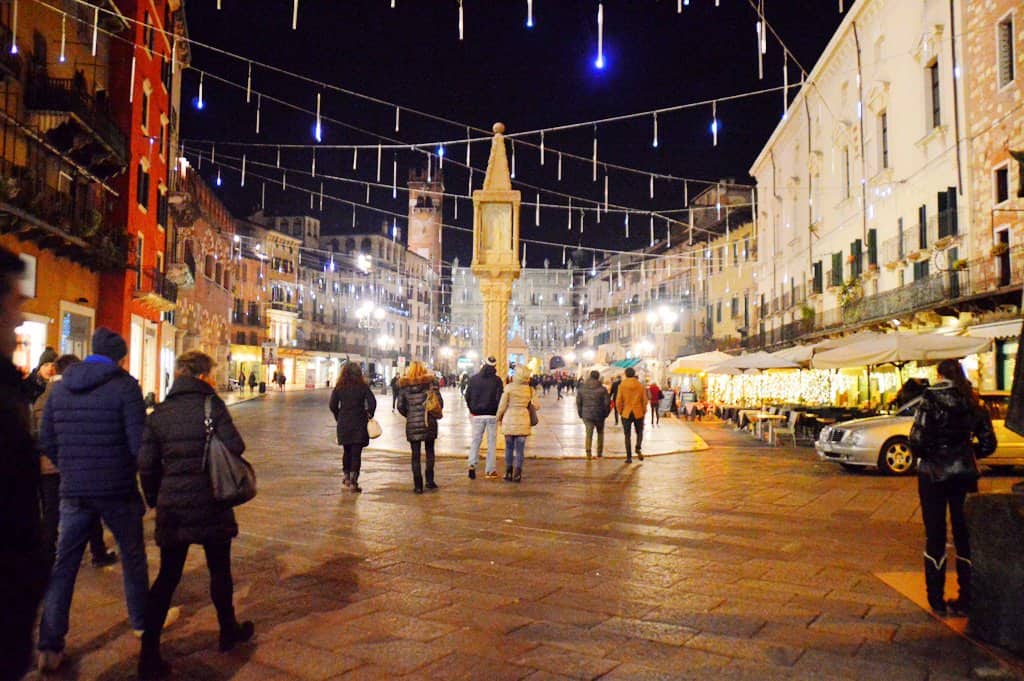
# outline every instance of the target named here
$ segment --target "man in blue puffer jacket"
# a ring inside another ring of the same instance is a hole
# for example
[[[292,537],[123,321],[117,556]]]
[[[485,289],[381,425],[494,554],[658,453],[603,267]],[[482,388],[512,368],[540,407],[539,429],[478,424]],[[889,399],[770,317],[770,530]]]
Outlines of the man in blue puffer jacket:
[[[61,664],[75,580],[92,524],[100,517],[113,534],[122,555],[126,601],[132,630],[141,631],[144,627],[144,613],[148,587],[148,578],[142,521],[145,510],[136,481],[138,455],[145,421],[145,406],[138,382],[120,366],[127,354],[125,339],[103,326],[92,337],[93,354],[66,370],[63,380],[56,384],[44,410],[40,433],[42,450],[61,469],[60,520],[57,553],[44,603],[38,644],[40,670],[53,671]]]

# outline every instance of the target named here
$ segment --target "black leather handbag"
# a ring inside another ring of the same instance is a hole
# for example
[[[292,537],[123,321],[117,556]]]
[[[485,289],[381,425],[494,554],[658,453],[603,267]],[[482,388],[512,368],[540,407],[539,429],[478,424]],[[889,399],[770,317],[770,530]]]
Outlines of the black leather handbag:
[[[257,488],[255,470],[241,455],[234,455],[216,434],[212,416],[212,396],[207,396],[204,406],[204,423],[206,434],[204,457],[204,467],[209,475],[214,497],[216,500],[228,503],[234,506],[243,504],[256,496]]]

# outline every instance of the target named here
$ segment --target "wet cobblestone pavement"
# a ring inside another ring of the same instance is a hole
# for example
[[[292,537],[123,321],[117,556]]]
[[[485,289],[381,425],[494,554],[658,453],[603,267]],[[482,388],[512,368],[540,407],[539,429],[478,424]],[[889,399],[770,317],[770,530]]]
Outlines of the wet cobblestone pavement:
[[[622,459],[565,459],[574,424],[572,402],[544,398],[540,417],[561,423],[549,436],[532,438],[521,484],[466,477],[463,443],[439,442],[439,458],[436,491],[414,496],[407,456],[372,450],[363,453],[362,495],[344,491],[326,391],[277,393],[231,408],[259,474],[260,496],[237,512],[241,533],[232,548],[238,617],[256,621],[256,641],[226,654],[216,652],[216,626],[201,549],[193,549],[174,603],[182,606],[182,619],[165,633],[164,653],[179,679],[460,679],[545,681],[556,679],[870,679],[934,681],[969,678],[975,668],[1000,669],[999,659],[955,633],[878,579],[875,573],[920,570],[922,535],[914,480],[848,473],[817,460],[810,448],[766,447],[719,424],[663,424],[661,437],[711,446],[626,465]],[[127,625],[119,565],[97,571],[85,565],[78,578],[65,666],[55,679],[133,679],[139,644]],[[385,430],[400,428],[401,419],[390,415],[390,398],[382,398],[378,412]],[[983,478],[982,489],[1007,489],[1018,477]],[[462,420],[449,391],[445,420]],[[608,423],[608,442],[621,441],[621,431]],[[151,576],[157,569],[156,548],[149,543]]]

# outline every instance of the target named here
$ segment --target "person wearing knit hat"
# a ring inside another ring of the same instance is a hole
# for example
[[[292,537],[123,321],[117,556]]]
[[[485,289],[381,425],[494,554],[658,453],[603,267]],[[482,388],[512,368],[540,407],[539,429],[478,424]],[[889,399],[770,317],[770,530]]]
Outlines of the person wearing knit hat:
[[[138,459],[146,413],[142,392],[137,381],[119,365],[128,354],[125,340],[113,330],[100,326],[92,336],[92,355],[68,367],[53,389],[44,410],[39,437],[40,449],[61,470],[60,501],[71,500],[75,503],[62,504],[56,558],[52,568],[39,629],[39,670],[52,673],[61,665],[69,623],[69,612],[75,581],[89,533],[99,517],[113,534],[121,554],[125,594],[131,628],[140,635],[145,625],[145,608],[149,584],[142,522],[145,506],[137,488]]]

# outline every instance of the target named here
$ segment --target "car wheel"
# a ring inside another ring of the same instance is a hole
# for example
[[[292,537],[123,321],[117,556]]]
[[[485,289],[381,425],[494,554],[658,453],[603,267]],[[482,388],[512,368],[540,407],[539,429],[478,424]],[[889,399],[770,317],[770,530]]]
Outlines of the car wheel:
[[[905,437],[894,437],[886,441],[882,447],[878,461],[878,466],[880,470],[889,475],[906,475],[915,471],[915,460],[909,446],[909,440]]]
[[[860,472],[863,468],[862,466],[841,462],[838,464],[846,471],[851,473],[855,473]]]

